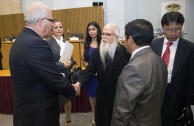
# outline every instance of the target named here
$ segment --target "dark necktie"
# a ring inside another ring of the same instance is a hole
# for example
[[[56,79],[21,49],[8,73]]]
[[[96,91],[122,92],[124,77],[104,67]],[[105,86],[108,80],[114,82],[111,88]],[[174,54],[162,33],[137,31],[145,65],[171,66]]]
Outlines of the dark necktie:
[[[168,66],[170,55],[170,46],[174,43],[170,42],[165,43],[167,44],[166,50],[165,51],[162,57],[163,61],[164,60],[166,64],[166,66]]]
[[[107,53],[105,57],[106,68],[110,68],[111,66],[112,60],[109,54]]]

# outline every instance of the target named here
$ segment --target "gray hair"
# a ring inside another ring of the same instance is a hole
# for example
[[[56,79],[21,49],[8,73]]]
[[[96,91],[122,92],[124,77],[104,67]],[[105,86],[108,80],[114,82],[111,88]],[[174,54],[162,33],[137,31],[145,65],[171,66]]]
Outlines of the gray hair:
[[[44,18],[48,17],[48,13],[49,7],[45,4],[41,2],[34,2],[36,3],[32,3],[29,8],[28,8],[24,14],[24,20],[26,24],[36,24],[40,18]]]
[[[119,28],[116,24],[110,23],[109,23],[104,27],[109,26],[113,27],[116,35],[120,36],[120,32]]]

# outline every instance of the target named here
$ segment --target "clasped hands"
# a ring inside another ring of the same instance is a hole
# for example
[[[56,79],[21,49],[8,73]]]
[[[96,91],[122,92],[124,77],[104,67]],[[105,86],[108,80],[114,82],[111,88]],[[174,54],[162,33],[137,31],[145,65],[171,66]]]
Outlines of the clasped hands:
[[[79,82],[74,83],[76,84],[72,84],[74,87],[76,91],[76,96],[79,96],[80,95],[81,85]]]

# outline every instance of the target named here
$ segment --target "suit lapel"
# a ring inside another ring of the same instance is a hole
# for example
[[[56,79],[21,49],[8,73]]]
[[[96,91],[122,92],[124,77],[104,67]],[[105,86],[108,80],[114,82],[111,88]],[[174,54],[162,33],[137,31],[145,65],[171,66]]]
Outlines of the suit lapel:
[[[162,53],[163,46],[164,40],[164,38],[160,39],[159,39],[155,52],[157,54],[161,57]]]
[[[175,56],[173,67],[172,78],[173,78],[176,72],[179,67],[180,63],[182,62],[182,58],[177,58],[180,57],[184,57],[184,53],[185,55],[184,50],[186,50],[186,47],[183,40],[180,38],[178,44]]]
[[[112,63],[112,67],[110,68],[115,68],[117,64],[117,62],[119,62],[121,60],[123,52],[122,54],[122,48],[120,44],[118,43],[115,53],[114,59],[113,59]]]
[[[57,53],[58,54],[60,54],[60,51],[61,49],[59,45],[56,40],[52,37],[51,39],[52,45],[52,46]]]

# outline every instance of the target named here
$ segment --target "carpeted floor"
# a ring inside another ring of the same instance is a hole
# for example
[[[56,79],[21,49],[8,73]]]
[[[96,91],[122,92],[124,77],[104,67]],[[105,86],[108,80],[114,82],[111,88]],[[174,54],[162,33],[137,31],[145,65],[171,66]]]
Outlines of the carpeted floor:
[[[72,113],[72,122],[73,126],[93,126],[95,125],[92,125],[91,120],[92,113],[90,112],[88,113]],[[13,117],[12,115],[0,114],[0,126],[13,126]],[[63,114],[61,114],[60,117],[60,126],[67,126],[66,123],[65,117],[65,113]]]

